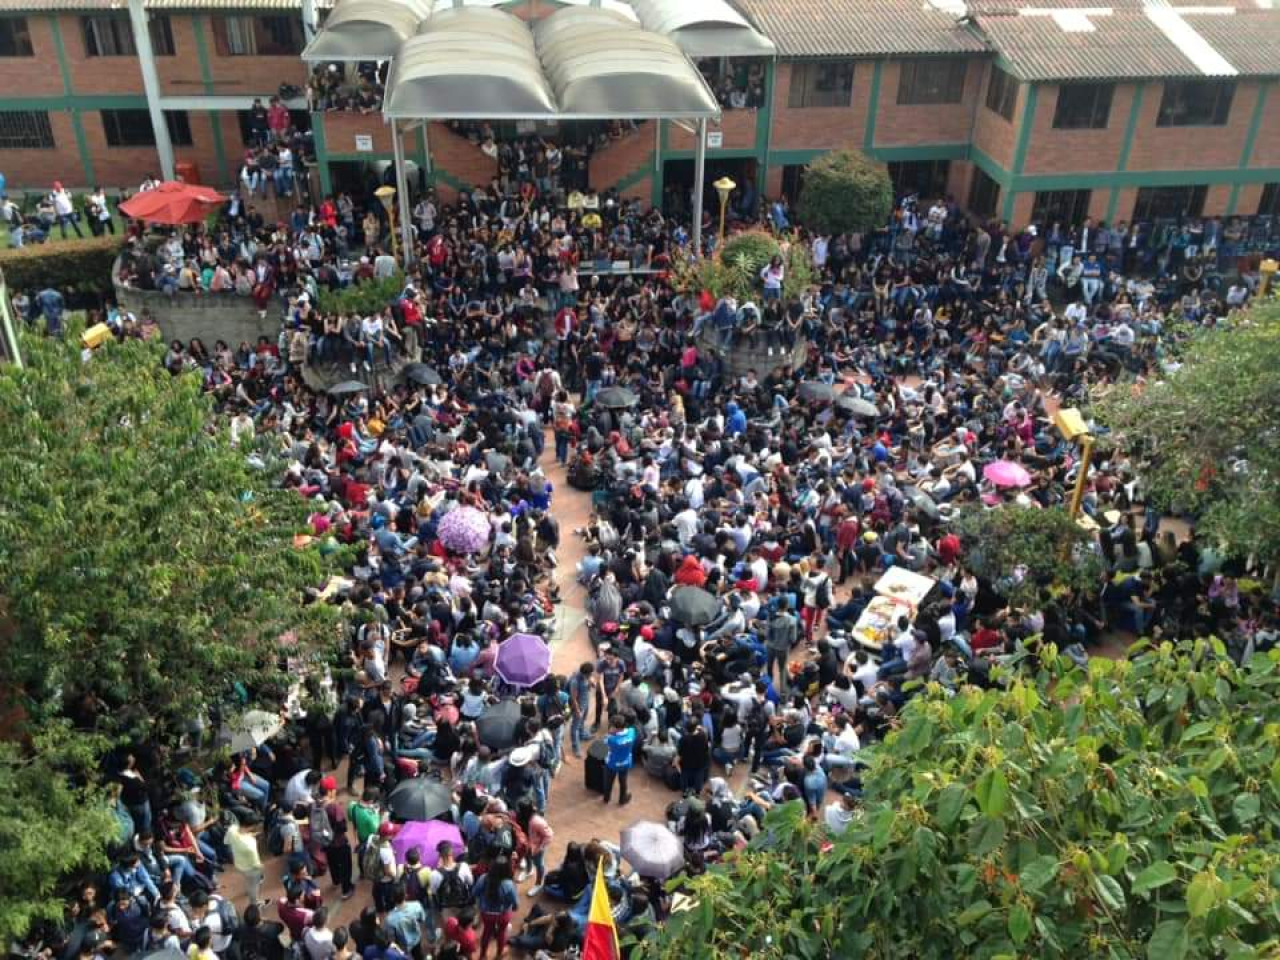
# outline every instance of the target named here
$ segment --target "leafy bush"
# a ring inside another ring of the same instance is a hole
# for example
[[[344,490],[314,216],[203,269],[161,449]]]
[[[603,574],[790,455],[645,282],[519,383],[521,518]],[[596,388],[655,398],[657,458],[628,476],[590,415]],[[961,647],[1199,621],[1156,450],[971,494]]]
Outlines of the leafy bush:
[[[977,574],[991,581],[997,591],[1015,604],[1039,604],[1055,589],[1085,589],[1096,583],[1102,570],[1101,559],[1093,548],[1093,536],[1073,520],[1065,508],[1034,509],[1008,505],[989,510],[975,504],[962,510],[952,526],[964,543],[966,564]]]
[[[831,837],[794,802],[770,812],[759,840],[696,879],[679,881],[696,904],[673,917],[636,951],[642,958],[724,957],[937,960],[1103,957],[1117,960],[1274,957],[1280,940],[1280,650],[1256,655],[1242,669],[1229,660],[1218,640],[1200,640],[1184,648],[1137,646],[1130,661],[1092,660],[1085,672],[1048,644],[1022,662],[1028,674],[999,671],[1004,682],[989,691],[965,686],[953,697],[931,683],[903,709],[899,729],[868,751],[862,804],[843,834]]]
[[[807,166],[798,205],[799,219],[808,229],[822,233],[865,232],[880,227],[886,220],[893,208],[893,188],[886,167],[857,151],[841,150],[822,154]]]
[[[120,250],[122,238],[115,236],[104,236],[71,243],[34,245],[0,252],[0,269],[11,292],[30,291],[53,288],[68,296],[76,293],[107,297],[112,293],[111,268]]]
[[[355,314],[366,316],[379,312],[400,296],[406,282],[402,273],[398,272],[390,278],[366,280],[335,291],[330,291],[324,288],[320,290],[317,307],[323,314]]]
[[[760,299],[763,288],[759,273],[773,256],[785,252],[784,297],[795,298],[813,281],[814,270],[807,248],[788,236],[780,240],[765,230],[754,229],[736,233],[728,238],[718,256],[698,261],[683,258],[676,262],[676,284],[686,292],[709,291],[717,298],[732,296],[740,302]]]

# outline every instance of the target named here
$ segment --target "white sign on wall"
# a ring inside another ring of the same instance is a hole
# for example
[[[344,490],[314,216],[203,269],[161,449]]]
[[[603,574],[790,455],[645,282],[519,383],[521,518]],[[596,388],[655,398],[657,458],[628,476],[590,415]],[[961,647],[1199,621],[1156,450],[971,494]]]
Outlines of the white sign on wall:
[[[355,137],[355,150],[358,152],[373,152],[374,148],[372,135],[365,135],[357,134]]]
[[[707,138],[707,148],[712,149],[722,148],[723,144],[723,131],[708,131],[706,136]]]

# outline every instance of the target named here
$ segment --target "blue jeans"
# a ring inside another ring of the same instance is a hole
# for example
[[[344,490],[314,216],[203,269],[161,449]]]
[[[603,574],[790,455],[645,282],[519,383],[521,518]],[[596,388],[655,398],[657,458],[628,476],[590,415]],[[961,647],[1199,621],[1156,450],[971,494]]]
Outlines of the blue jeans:
[[[579,756],[581,752],[581,745],[587,739],[586,732],[587,715],[585,711],[572,715],[570,725],[570,735],[571,749],[575,756]]]
[[[286,195],[292,193],[292,185],[293,177],[291,168],[277,168],[273,174],[276,191],[277,195],[285,194]]]
[[[265,812],[268,806],[270,784],[266,780],[252,773],[246,773],[241,782],[239,789],[240,794]]]
[[[75,219],[73,214],[59,214],[57,220],[60,231],[63,238],[67,236],[66,228],[69,223],[78,237],[84,237]]]
[[[555,431],[555,443],[556,459],[559,464],[566,465],[569,450],[571,435],[565,432],[559,431]]]

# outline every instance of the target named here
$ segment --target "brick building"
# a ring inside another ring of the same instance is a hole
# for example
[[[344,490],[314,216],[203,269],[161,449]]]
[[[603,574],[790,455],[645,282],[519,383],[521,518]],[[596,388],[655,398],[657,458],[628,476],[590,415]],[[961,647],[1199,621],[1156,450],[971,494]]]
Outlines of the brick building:
[[[949,0],[736,0],[735,5],[776,48],[776,56],[701,64],[711,84],[750,84],[750,96],[727,108],[708,136],[708,182],[724,173],[768,196],[796,191],[807,162],[832,147],[855,146],[888,163],[899,189],[951,194],[972,211],[1013,222],[1280,213],[1280,97],[1271,92],[1280,71],[1280,12],[1267,0],[1197,0],[1195,6],[1149,0],[1115,0],[1105,8],[1086,0],[1027,0],[1019,4]],[[147,96],[128,14],[117,0],[0,0],[0,168],[12,188],[42,189],[55,178],[71,184],[130,188],[157,167]],[[193,164],[205,183],[233,183],[246,139],[245,112],[253,98],[272,95],[282,83],[305,84],[306,11],[293,0],[145,0],[160,97],[178,163]],[[687,124],[648,120],[591,154],[589,181],[658,203],[685,194],[692,181],[694,138]],[[308,114],[297,100],[295,120],[315,133],[317,187],[330,190],[354,169],[391,161],[391,135],[380,115],[336,111]],[[476,145],[436,122],[405,133],[405,156],[444,193],[487,182],[495,167]],[[557,9],[555,0],[520,0],[509,8],[528,18]]]

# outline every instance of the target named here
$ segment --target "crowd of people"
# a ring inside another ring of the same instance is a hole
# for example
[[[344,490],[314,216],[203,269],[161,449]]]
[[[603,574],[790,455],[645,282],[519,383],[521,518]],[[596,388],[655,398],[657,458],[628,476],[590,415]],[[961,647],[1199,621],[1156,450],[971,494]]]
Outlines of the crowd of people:
[[[62,929],[44,934],[64,958],[177,947],[197,958],[485,957],[490,946],[561,957],[580,944],[596,871],[604,870],[618,925],[641,937],[673,909],[661,879],[632,871],[612,837],[575,837],[555,870],[545,860],[556,830],[551,781],[598,741],[602,801],[626,806],[637,789],[671,790],[667,818],[691,872],[751,840],[771,805],[796,801],[837,833],[855,816],[863,749],[891,730],[916,681],[991,684],[991,667],[1038,634],[1081,656],[1113,635],[1224,636],[1238,653],[1275,643],[1276,608],[1213,548],[1143,505],[1142,482],[1119,451],[1095,464],[1085,480],[1084,508],[1105,575],[1092,588],[1013,606],[948,523],[962,509],[1033,510],[1065,502],[1081,464],[1050,424],[1049,415],[1099,382],[1159,372],[1186,325],[1212,324],[1251,299],[1257,276],[1213,271],[1229,227],[1184,223],[1151,259],[1140,228],[1083,225],[976,223],[950,200],[901,203],[885,228],[863,235],[785,235],[811,252],[815,282],[793,290],[780,257],[764,266],[750,302],[676,288],[668,265],[690,228],[610,195],[571,208],[547,157],[556,147],[537,140],[512,143],[502,179],[449,205],[424,194],[415,206],[414,264],[400,275],[377,204],[330,197],[277,225],[236,207],[219,224],[176,231],[157,248],[136,235],[125,257],[125,278],[143,287],[243,292],[284,317],[279,337],[247,344],[172,342],[163,361],[176,374],[201,376],[238,448],[311,505],[308,537],[355,547],[352,569],[309,600],[342,604],[350,627],[340,680],[307,674],[284,733],[208,770],[166,770],[162,753],[142,743],[118,759],[120,851],[109,877],[81,886]],[[592,656],[573,672],[512,685],[499,669],[499,643],[513,634],[555,637],[560,561],[568,537],[581,537]],[[925,594],[867,630],[878,580],[897,568],[928,579]],[[400,278],[380,311],[326,314],[323,293],[379,278]],[[581,530],[562,531],[553,508],[552,453],[573,487],[592,493],[593,520]],[[397,847],[410,796],[457,829],[435,847]],[[336,396],[305,386],[306,367],[373,381]],[[333,906],[358,891],[372,900],[355,923],[333,924]],[[225,869],[241,873],[250,895],[238,911],[218,890]],[[272,854],[280,855],[283,895],[271,905],[258,895]],[[735,370],[735,350],[767,346],[770,368]],[[578,273],[602,258],[645,268],[619,277]],[[987,475],[996,461],[1020,467],[1027,479],[1005,484]],[[144,334],[138,319],[118,312],[107,318],[123,336]],[[421,376],[385,378],[398,359],[422,363]]]
[[[332,62],[314,66],[308,81],[307,98],[309,112],[348,111],[371,114],[381,110],[387,72],[387,63],[363,62],[356,63]]]

